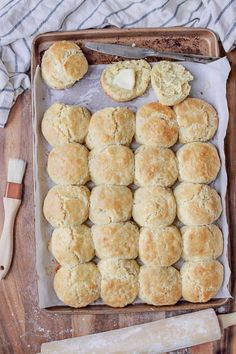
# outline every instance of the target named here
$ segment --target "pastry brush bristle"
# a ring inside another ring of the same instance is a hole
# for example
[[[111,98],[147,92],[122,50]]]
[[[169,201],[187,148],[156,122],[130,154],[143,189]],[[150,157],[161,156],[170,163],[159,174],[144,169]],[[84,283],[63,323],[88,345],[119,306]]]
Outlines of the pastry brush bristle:
[[[8,163],[8,176],[7,181],[11,183],[17,183],[21,185],[24,174],[26,166],[26,162],[24,160],[18,159],[10,159]]]

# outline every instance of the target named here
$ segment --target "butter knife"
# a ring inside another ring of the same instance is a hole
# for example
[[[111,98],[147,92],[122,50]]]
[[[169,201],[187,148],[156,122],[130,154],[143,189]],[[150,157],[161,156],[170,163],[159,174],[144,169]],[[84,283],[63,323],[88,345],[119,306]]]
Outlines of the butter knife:
[[[84,44],[86,48],[94,51],[115,56],[118,56],[126,58],[139,59],[152,56],[173,59],[183,61],[188,61],[202,63],[208,63],[218,59],[220,57],[202,56],[203,55],[188,54],[169,52],[163,52],[157,51],[147,48],[134,47],[130,46],[114,44],[103,43],[93,42],[88,42]]]

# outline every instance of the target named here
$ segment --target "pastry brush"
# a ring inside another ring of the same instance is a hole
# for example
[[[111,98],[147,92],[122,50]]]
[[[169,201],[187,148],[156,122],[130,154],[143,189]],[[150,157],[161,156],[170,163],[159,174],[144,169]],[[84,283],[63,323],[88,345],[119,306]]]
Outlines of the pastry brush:
[[[8,171],[7,182],[3,202],[5,215],[2,233],[0,239],[0,280],[2,280],[6,275],[10,267],[12,258],[13,250],[13,237],[14,223],[17,212],[21,203],[22,191],[22,182],[26,166],[26,162],[20,159],[10,159],[8,163]]]

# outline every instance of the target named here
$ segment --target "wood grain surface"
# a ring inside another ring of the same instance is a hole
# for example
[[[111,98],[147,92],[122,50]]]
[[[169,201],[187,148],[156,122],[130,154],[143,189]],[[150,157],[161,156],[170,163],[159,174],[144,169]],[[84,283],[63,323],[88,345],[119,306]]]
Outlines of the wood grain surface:
[[[156,320],[181,313],[167,313],[161,312],[157,313],[104,315],[80,315],[76,314],[66,315],[51,314],[44,310],[40,310],[37,305],[37,277],[35,269],[34,211],[33,204],[32,140],[31,107],[31,95],[29,90],[19,97],[11,112],[10,118],[6,128],[0,130],[0,197],[3,196],[6,178],[7,165],[9,157],[20,157],[28,161],[25,181],[24,202],[17,217],[15,232],[15,249],[14,258],[11,270],[6,279],[0,282],[0,354],[34,354],[40,351],[40,344],[47,341],[61,339],[123,327]],[[236,50],[227,56],[232,64],[232,69],[228,83],[227,90],[230,118],[226,142],[226,152],[229,183],[228,194],[229,216],[232,256],[231,266],[232,270],[232,297],[236,294],[235,282],[236,262],[236,237],[236,219],[234,215],[236,208],[236,72]],[[207,344],[176,352],[180,354],[186,353],[199,354],[236,354],[236,326],[225,331],[221,341]],[[219,312],[236,311],[236,302],[232,298]],[[4,219],[2,203],[0,203],[0,228]]]

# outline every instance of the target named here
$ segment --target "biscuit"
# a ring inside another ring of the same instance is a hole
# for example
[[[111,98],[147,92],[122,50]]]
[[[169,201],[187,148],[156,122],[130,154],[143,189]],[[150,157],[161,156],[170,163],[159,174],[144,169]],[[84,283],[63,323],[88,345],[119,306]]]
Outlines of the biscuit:
[[[57,185],[49,190],[44,201],[43,210],[44,215],[48,222],[54,227],[78,226],[84,222],[88,218],[89,210],[89,197],[90,193],[87,187],[81,186],[63,186]]]
[[[211,224],[218,219],[222,211],[221,199],[216,190],[212,188],[207,185],[203,184],[181,183],[175,188],[174,193],[176,199],[177,207],[177,215],[179,219],[183,224],[188,225],[204,225]]]
[[[78,185],[85,184],[89,180],[88,159],[88,151],[86,147],[79,144],[73,143],[55,147],[50,151],[48,158],[47,169],[48,173],[53,182],[57,184],[67,185],[72,184]]]
[[[101,185],[93,188],[91,193],[90,204],[90,212],[89,217],[91,221],[95,224],[106,224],[126,221],[131,218],[132,202],[132,193],[130,189],[126,187],[122,186],[105,186]]]
[[[136,190],[134,194],[134,202],[132,214],[134,219],[140,226],[153,227],[167,226],[173,223],[176,216],[176,206],[175,199],[171,190],[169,189],[158,186],[153,187],[142,187]]]
[[[176,142],[178,137],[178,127],[175,113],[172,109],[161,104],[156,102],[152,102],[144,105],[138,109],[136,116],[136,129],[135,138],[138,143],[151,146],[160,147],[169,147],[173,146]]]
[[[123,307],[133,302],[138,294],[138,280],[139,266],[135,260],[127,260],[115,259],[111,258],[102,260],[98,264],[98,268],[101,274],[101,297],[104,303],[112,307]]]
[[[215,260],[204,262],[188,262],[184,263],[180,271],[181,276],[182,280],[182,295],[185,300],[193,303],[200,302],[204,303],[208,301],[215,296],[218,292],[223,282],[224,274],[224,268],[222,264]]]
[[[49,250],[60,265],[68,265],[72,267],[80,263],[84,263],[90,261],[94,257],[95,253],[90,228],[85,225],[81,225],[74,227],[69,227],[57,228],[53,230],[52,236],[49,243]]]
[[[84,55],[79,46],[72,42],[68,41],[57,41],[48,48],[45,52],[42,59],[41,66],[41,70],[42,76],[46,84],[50,87],[56,89],[62,89],[67,88],[73,86],[75,82],[81,79],[86,73],[88,69],[88,63]]]
[[[68,143],[84,143],[85,137],[87,134],[91,115],[89,111],[84,107],[72,105],[66,105],[62,103],[55,103],[49,107],[44,114],[41,125],[42,132],[45,138],[49,144],[53,146],[62,145]]]
[[[161,228],[141,228],[140,232],[139,245],[139,256],[141,260],[144,264],[151,265],[166,266],[170,266],[175,263],[180,259],[182,251],[182,242],[181,235],[177,227],[173,226]]]
[[[177,156],[179,171],[179,181],[185,182],[200,183],[209,183],[216,179],[218,173],[221,165],[218,153],[214,145],[210,143],[193,142],[183,145],[177,152],[176,156]]]
[[[126,259],[135,259],[138,255],[138,250],[139,230],[137,226],[132,222],[127,222],[123,223],[116,223],[105,225],[93,225],[91,230],[95,249],[97,257],[101,259],[111,258]]]
[[[91,263],[79,264],[72,267],[64,266],[59,269],[55,275],[54,280],[54,289],[59,299],[65,304],[69,306],[77,308],[86,306],[99,298],[100,294],[101,276],[99,271],[97,267],[94,263],[90,262]]]
[[[181,231],[183,243],[183,250],[182,257],[185,261],[189,261],[193,262],[209,260],[218,258],[222,254],[223,250],[223,238],[221,230],[216,225],[212,224],[207,226],[186,226],[182,227],[180,231]]]
[[[150,64],[143,60],[128,60],[114,63],[107,65],[102,73],[100,82],[103,90],[109,96],[116,101],[122,102],[131,100],[137,97],[142,95],[147,89],[149,85],[150,81],[150,75],[151,69]],[[115,79],[120,72],[125,69],[131,69],[134,74],[134,86],[128,89],[117,85]]]
[[[105,145],[116,144],[129,145],[131,142],[134,135],[135,129],[135,114],[129,109],[125,107],[109,107],[100,110],[94,113],[91,118],[89,126],[88,134],[86,139],[86,143],[89,148],[92,149],[97,146],[101,146]]]
[[[134,155],[131,149],[125,146],[117,145],[110,145],[96,148],[91,151],[89,155],[89,170],[92,181],[97,185],[103,184],[118,185],[128,185],[134,182]]]
[[[193,78],[192,74],[188,71],[181,65],[173,62],[167,61],[159,61],[152,67],[151,74],[151,83],[155,93],[160,103],[168,106],[172,106],[184,100],[189,94],[191,87],[189,83]]]
[[[181,297],[181,281],[179,272],[173,267],[160,267],[156,265],[145,265],[140,267],[139,280],[139,296],[141,300],[148,304],[158,306],[169,305],[173,305],[177,303]]]
[[[191,142],[199,141],[204,142],[210,140],[214,135],[217,129],[218,125],[218,115],[215,109],[208,103],[200,99],[194,98],[187,98],[182,102],[175,106],[174,107],[179,127],[179,142],[183,144]]]
[[[161,186],[166,187],[172,186],[175,182],[178,176],[178,172],[177,161],[175,155],[172,150],[168,149],[142,145],[135,152],[135,184],[139,186],[153,186],[157,185]]]

